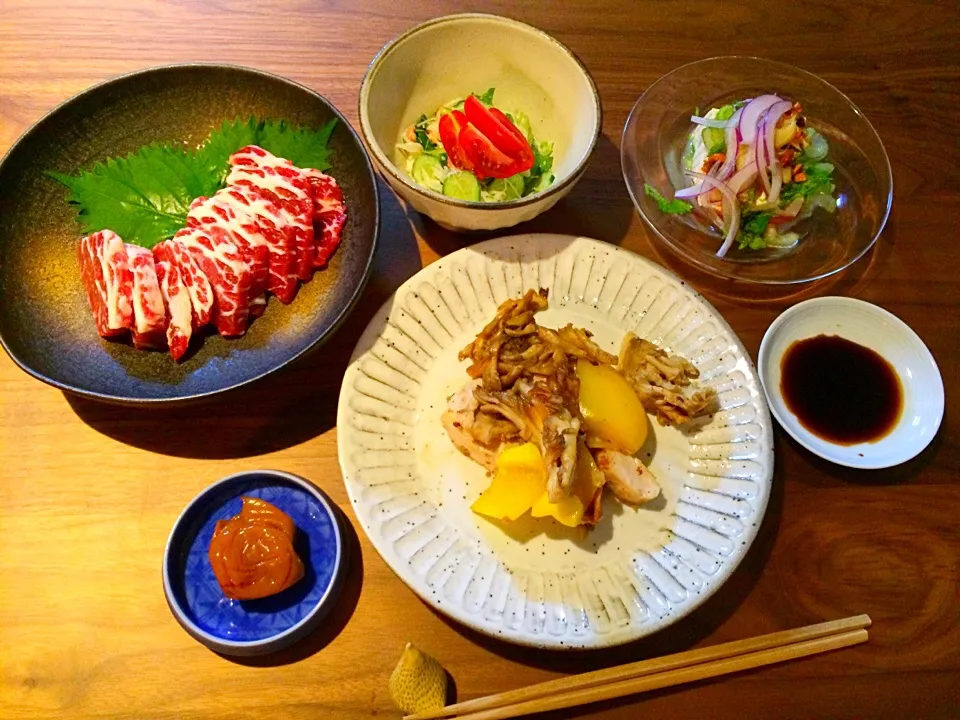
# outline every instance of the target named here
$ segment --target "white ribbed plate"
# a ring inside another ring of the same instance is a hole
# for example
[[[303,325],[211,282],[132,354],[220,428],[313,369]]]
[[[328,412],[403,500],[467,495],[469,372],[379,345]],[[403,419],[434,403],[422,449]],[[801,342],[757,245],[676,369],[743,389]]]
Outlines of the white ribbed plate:
[[[692,611],[722,584],[746,553],[765,512],[773,468],[771,421],[754,367],[739,340],[715,309],[682,281],[659,266],[632,253],[596,240],[554,235],[521,235],[484,242],[442,258],[406,282],[371,321],[360,341],[344,379],[338,410],[339,455],[347,488],[359,520],[375,547],[400,578],[437,610],[477,630],[510,642],[557,649],[612,646],[650,634]],[[655,437],[648,463],[662,485],[662,498],[635,511],[608,496],[601,523],[590,533],[527,517],[505,529],[472,513],[468,508],[489,482],[483,469],[458,453],[439,423],[448,396],[466,383],[465,366],[456,355],[493,316],[499,303],[537,287],[549,288],[549,309],[537,315],[540,323],[554,328],[569,322],[592,330],[598,343],[614,354],[628,329],[695,362],[703,380],[718,391],[722,410],[698,427],[683,432],[650,423]]]

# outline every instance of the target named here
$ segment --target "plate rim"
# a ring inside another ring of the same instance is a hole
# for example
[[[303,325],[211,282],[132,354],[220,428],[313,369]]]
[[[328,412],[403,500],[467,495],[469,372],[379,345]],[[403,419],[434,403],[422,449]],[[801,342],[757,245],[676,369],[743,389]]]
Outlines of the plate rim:
[[[0,345],[15,364],[28,375],[63,392],[97,401],[116,405],[138,407],[170,406],[198,402],[251,385],[290,365],[321,346],[336,333],[355,307],[368,283],[379,244],[381,219],[380,192],[369,154],[361,138],[340,110],[322,94],[298,82],[277,74],[237,64],[213,62],[187,62],[163,64],[140,69],[102,80],[61,101],[29,126],[0,158],[0,170],[16,151],[57,114],[87,96],[140,76],[168,71],[214,69],[235,71],[258,76],[293,87],[319,100],[332,111],[339,123],[347,129],[360,149],[373,191],[374,208],[372,244],[361,277],[348,301],[341,309],[328,329],[308,345],[279,364],[251,377],[217,389],[166,397],[139,397],[101,392],[73,386],[36,370],[17,356],[8,343],[0,326]]]
[[[558,233],[526,233],[497,237],[461,248],[424,267],[389,296],[369,322],[351,356],[338,399],[337,422],[338,431],[337,448],[344,486],[360,526],[378,555],[400,581],[430,608],[457,623],[490,638],[515,645],[554,651],[577,651],[615,647],[649,636],[689,616],[717,592],[729,579],[746,557],[763,524],[774,480],[775,454],[772,418],[756,365],[737,334],[719,311],[690,283],[672,271],[637,253],[614,244],[584,236]],[[385,541],[372,532],[357,509],[359,502],[352,491],[346,474],[352,465],[346,445],[346,433],[340,431],[340,427],[347,427],[346,416],[349,399],[348,379],[362,355],[358,353],[368,331],[388,315],[398,296],[411,291],[415,284],[424,281],[423,274],[428,271],[437,272],[436,266],[450,262],[452,258],[472,252],[482,254],[485,250],[509,243],[545,243],[565,240],[573,242],[582,241],[601,246],[612,251],[625,253],[685,287],[694,301],[702,304],[711,311],[711,318],[729,333],[752,373],[756,386],[757,406],[761,416],[768,469],[763,484],[765,490],[756,505],[756,518],[737,539],[745,544],[744,550],[734,557],[729,557],[717,574],[723,579],[713,583],[704,591],[698,592],[682,612],[640,625],[630,624],[631,629],[645,628],[643,632],[599,634],[593,631],[588,642],[560,643],[546,633],[528,638],[521,632],[496,632],[487,624],[451,605],[438,602],[406,579],[390,559],[392,554],[381,548]]]

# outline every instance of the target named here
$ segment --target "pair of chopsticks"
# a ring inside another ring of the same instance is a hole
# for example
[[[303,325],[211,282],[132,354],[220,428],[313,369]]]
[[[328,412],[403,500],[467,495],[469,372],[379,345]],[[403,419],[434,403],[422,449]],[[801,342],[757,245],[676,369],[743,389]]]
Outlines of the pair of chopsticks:
[[[403,720],[434,720],[445,718],[460,720],[501,720],[547,711],[564,709],[760,667],[855,645],[868,641],[867,627],[872,623],[867,614],[765,635],[553,680],[523,688],[467,701],[439,709],[406,716]]]

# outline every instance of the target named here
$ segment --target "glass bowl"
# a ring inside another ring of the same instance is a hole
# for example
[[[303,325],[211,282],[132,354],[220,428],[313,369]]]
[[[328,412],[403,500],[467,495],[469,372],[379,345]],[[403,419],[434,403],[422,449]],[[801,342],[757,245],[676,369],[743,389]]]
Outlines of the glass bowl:
[[[822,79],[790,65],[753,57],[728,56],[711,58],[687,64],[663,76],[640,97],[631,112],[622,135],[621,155],[624,180],[640,215],[669,250],[707,272],[725,278],[764,284],[791,284],[812,281],[839,272],[863,256],[875,243],[889,216],[893,196],[891,167],[883,144],[867,118],[844,94]],[[689,119],[695,112],[771,92],[802,103],[807,122],[827,138],[830,147],[826,160],[834,164],[839,208],[832,214],[818,209],[804,225],[802,239],[792,248],[767,248],[758,251],[733,248],[723,258],[715,256],[723,236],[696,214],[672,215],[660,212],[654,199],[643,193],[647,182],[669,199],[674,191],[687,186],[681,163],[684,147],[693,125]]]

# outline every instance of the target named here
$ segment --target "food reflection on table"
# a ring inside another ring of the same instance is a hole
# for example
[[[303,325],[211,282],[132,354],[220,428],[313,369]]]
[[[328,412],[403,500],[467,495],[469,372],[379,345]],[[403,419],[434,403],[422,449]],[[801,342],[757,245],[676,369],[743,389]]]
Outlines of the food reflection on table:
[[[604,487],[628,505],[641,505],[661,494],[657,479],[637,456],[648,434],[648,412],[663,426],[677,426],[711,411],[717,398],[713,388],[697,386],[698,371],[691,363],[629,333],[624,336],[619,357],[602,350],[592,339],[592,332],[569,324],[557,330],[538,325],[534,315],[548,306],[547,290],[541,289],[501,304],[495,316],[459,355],[460,360],[470,360],[468,383],[451,397],[441,421],[455,447],[493,475],[492,482],[471,507],[475,512],[495,519],[513,521],[530,511],[534,517],[551,517],[568,527],[594,527],[601,518]]]

